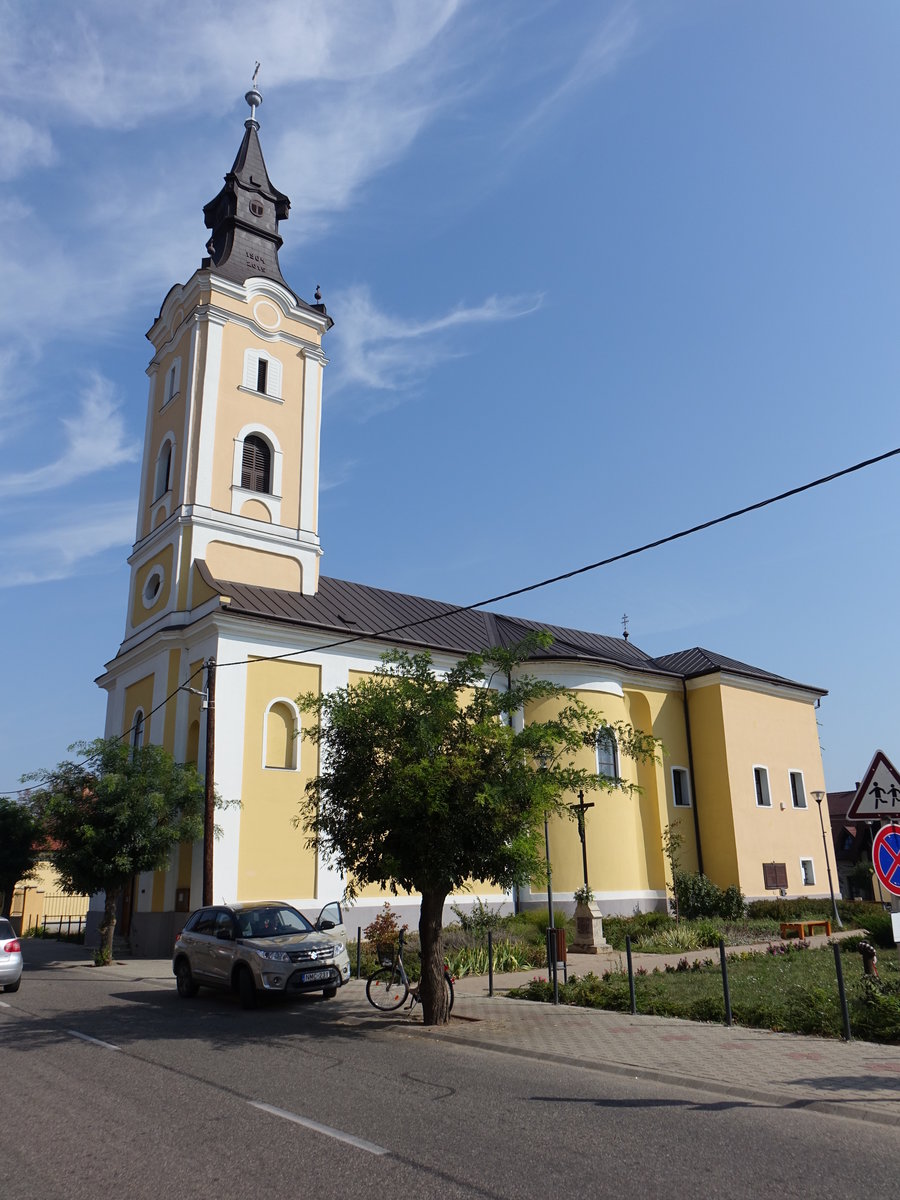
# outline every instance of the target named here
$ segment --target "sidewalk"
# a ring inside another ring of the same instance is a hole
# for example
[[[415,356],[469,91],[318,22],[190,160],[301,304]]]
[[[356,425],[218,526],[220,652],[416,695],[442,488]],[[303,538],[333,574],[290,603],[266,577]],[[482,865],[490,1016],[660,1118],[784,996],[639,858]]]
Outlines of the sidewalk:
[[[796,1109],[810,1108],[847,1118],[900,1127],[900,1047],[841,1041],[647,1016],[559,1006],[506,998],[504,991],[528,982],[538,971],[495,975],[495,996],[489,997],[487,977],[468,977],[456,981],[454,1010],[448,1027],[427,1027],[403,1013],[376,1015],[366,1001],[364,981],[353,979],[339,994],[340,1023],[356,1025],[377,1020],[385,1031],[442,1040],[484,1051],[499,1052],[572,1065],[605,1073],[691,1087],[727,1100]],[[82,947],[29,939],[23,944],[27,970],[78,965],[89,967],[91,953]],[[102,970],[107,976],[174,989],[170,960],[123,959]],[[622,954],[599,956],[569,955],[569,971],[578,975],[618,968]],[[640,961],[662,966],[661,956],[640,956]]]

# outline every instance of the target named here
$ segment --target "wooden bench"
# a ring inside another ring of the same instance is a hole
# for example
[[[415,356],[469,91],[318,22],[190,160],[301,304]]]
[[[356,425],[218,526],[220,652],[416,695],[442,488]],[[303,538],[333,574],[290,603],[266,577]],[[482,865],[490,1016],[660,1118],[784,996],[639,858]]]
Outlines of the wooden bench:
[[[789,933],[795,933],[800,939],[809,936],[814,936],[815,929],[821,929],[826,936],[831,936],[832,929],[830,918],[820,920],[811,920],[792,922],[783,922],[780,926],[780,934],[782,939],[786,939]]]

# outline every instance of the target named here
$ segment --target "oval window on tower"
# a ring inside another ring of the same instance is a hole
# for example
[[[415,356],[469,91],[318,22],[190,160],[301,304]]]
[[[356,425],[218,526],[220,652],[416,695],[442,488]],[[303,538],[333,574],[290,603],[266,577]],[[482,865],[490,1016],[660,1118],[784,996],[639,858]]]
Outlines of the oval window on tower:
[[[264,210],[263,205],[258,199],[251,199],[249,203],[249,207],[252,214],[258,217],[263,215]]]

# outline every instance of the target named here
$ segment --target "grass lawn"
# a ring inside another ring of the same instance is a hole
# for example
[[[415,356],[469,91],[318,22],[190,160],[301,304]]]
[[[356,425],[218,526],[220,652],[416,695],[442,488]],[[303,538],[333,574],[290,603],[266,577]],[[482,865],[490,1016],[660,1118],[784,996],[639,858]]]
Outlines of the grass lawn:
[[[728,975],[734,1024],[782,1031],[841,1038],[843,1027],[833,950],[829,947],[821,949],[792,949],[779,953],[754,953],[728,958]],[[724,1022],[725,1012],[721,972],[718,960],[711,957],[705,963],[667,971],[658,969],[635,975],[637,1013],[663,1015],[701,1021]],[[900,1042],[900,970],[896,954],[888,952],[879,955],[879,980],[865,979],[860,954],[850,950],[841,956],[853,1036],[871,1041]],[[602,976],[571,977],[567,984],[560,983],[560,999],[562,1003],[630,1012],[630,998],[627,973],[610,971]],[[552,989],[546,980],[537,980],[508,994],[515,997],[543,1001],[552,1000]]]

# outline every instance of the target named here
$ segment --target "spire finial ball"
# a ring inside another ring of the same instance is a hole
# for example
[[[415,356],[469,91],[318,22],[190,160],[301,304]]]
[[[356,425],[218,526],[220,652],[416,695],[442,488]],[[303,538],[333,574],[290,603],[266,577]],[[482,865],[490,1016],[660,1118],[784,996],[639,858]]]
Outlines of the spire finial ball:
[[[245,95],[245,99],[252,111],[262,103],[262,97],[260,92],[253,86]]]

